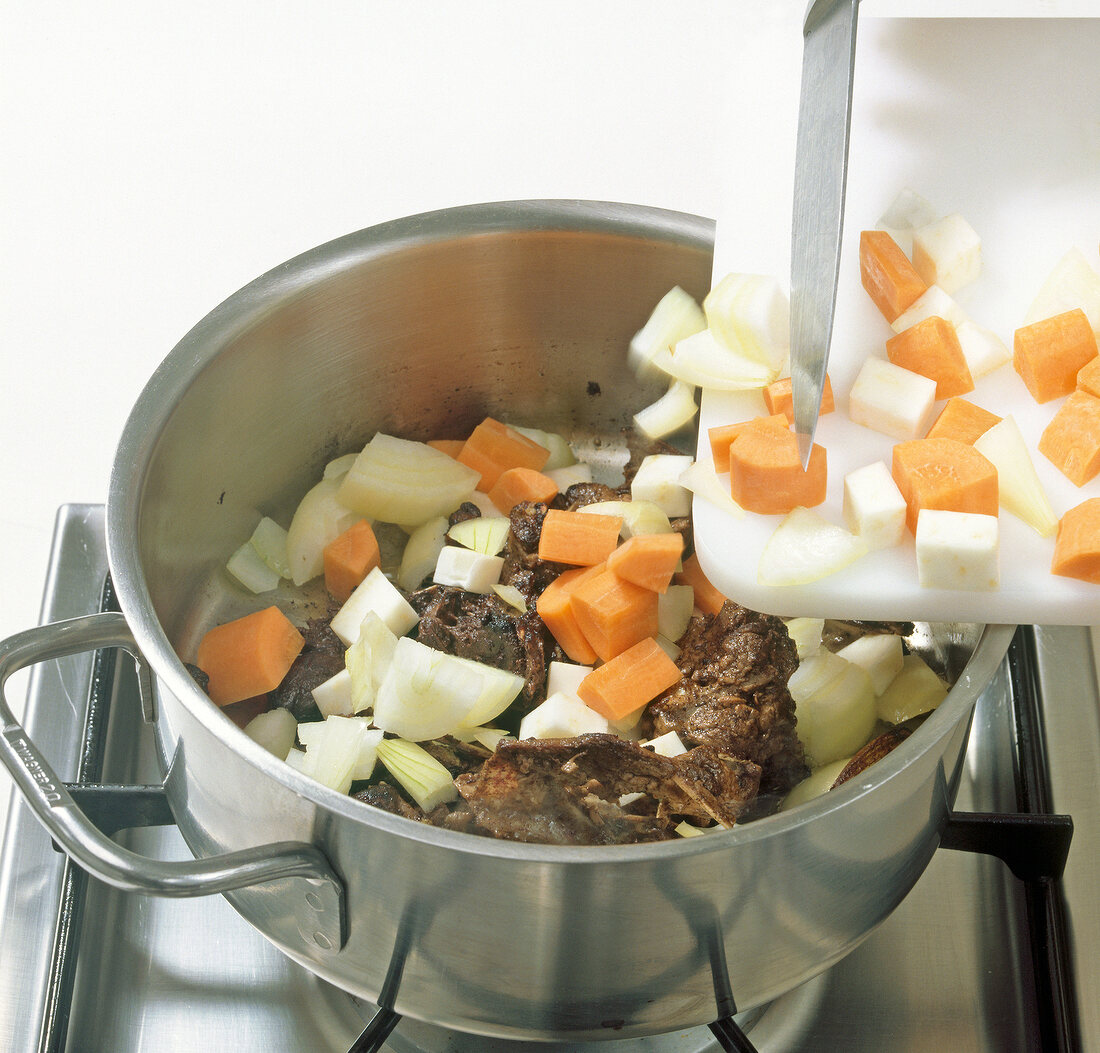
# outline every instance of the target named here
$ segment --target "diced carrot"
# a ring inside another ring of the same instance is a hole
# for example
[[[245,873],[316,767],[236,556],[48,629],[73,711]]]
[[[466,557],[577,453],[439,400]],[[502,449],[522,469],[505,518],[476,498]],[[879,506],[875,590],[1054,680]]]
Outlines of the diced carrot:
[[[929,316],[886,341],[886,349],[888,360],[898,366],[936,381],[936,400],[944,399],[968,393],[974,389],[974,382],[954,327],[950,322],[939,316]]]
[[[619,577],[647,589],[660,593],[666,592],[673,576],[679,565],[683,549],[683,536],[677,532],[659,534],[636,535],[626,540],[608,557],[607,568]]]
[[[622,524],[622,517],[557,509],[550,509],[545,516],[541,529],[538,553],[540,559],[574,565],[587,566],[603,563],[617,546]]]
[[[587,705],[610,721],[619,721],[636,712],[679,681],[682,675],[676,664],[652,638],[647,638],[587,674],[578,686],[577,694]]]
[[[327,590],[336,601],[344,603],[372,569],[379,566],[381,562],[380,549],[376,536],[368,520],[362,518],[325,546],[322,553],[325,584]]]
[[[1100,398],[1100,355],[1092,359],[1078,371],[1076,385],[1077,389]]]
[[[1100,584],[1100,498],[1091,498],[1068,510],[1060,519],[1051,570],[1055,574]]]
[[[540,472],[525,467],[515,467],[503,472],[488,493],[489,498],[497,508],[506,513],[521,501],[550,502],[558,494],[558,486],[552,479]]]
[[[1078,308],[1036,322],[1016,330],[1014,337],[1013,365],[1035,400],[1040,404],[1065,395],[1076,389],[1078,372],[1098,354],[1096,337],[1083,310]]]
[[[918,512],[923,508],[985,514],[995,517],[998,513],[998,476],[995,466],[971,445],[951,439],[925,438],[900,442],[894,446],[892,475],[907,504],[907,525],[915,535]]]
[[[693,586],[695,606],[707,614],[714,615],[718,613],[726,601],[726,597],[711,583],[702,570],[696,552],[683,560],[682,568],[675,577],[676,583]]]
[[[790,376],[777,380],[763,389],[765,404],[772,415],[783,414],[789,425],[794,423],[792,383]],[[836,407],[830,379],[826,374],[819,412],[821,414],[832,412]]]
[[[503,472],[512,467],[524,467],[540,471],[551,455],[549,450],[513,429],[488,416],[474,430],[455,459],[482,474],[477,488],[487,493],[495,484]]]
[[[597,654],[582,632],[572,608],[572,590],[580,582],[606,569],[602,564],[594,567],[573,569],[563,572],[548,585],[536,599],[536,611],[559,645],[573,662],[583,665],[590,665],[597,659]]]
[[[571,592],[571,605],[577,624],[599,658],[606,662],[649,636],[655,636],[658,630],[658,593],[624,580],[605,568],[601,573],[591,575],[573,586]]]
[[[271,691],[280,684],[304,645],[304,638],[279,608],[272,606],[212,628],[203,637],[198,646],[195,663],[209,678],[207,693],[216,704],[223,706]]]
[[[927,289],[927,285],[903,251],[887,232],[878,230],[861,231],[859,251],[861,279],[864,288],[887,321],[892,323]]]
[[[793,432],[776,428],[763,417],[743,428],[730,447],[730,489],[732,498],[744,509],[761,514],[784,514],[799,506],[812,507],[824,501],[826,495],[827,465],[825,448],[817,444],[813,444],[808,469],[803,469],[796,437]]]
[[[973,442],[1003,418],[961,397],[953,397],[948,399],[944,407],[926,434],[925,438],[941,438],[952,439],[969,444]]]
[[[427,445],[436,449],[456,459],[465,445],[466,440],[437,439],[427,440]]]
[[[1100,399],[1082,391],[1074,391],[1059,408],[1041,435],[1038,448],[1065,476],[1078,486],[1082,486],[1100,473]]]
[[[753,421],[763,419],[783,429],[789,428],[789,422],[783,414],[774,414],[765,418],[754,418],[726,425],[715,426],[708,429],[708,434],[715,471],[719,473],[729,472],[729,448],[733,441],[744,428]]]

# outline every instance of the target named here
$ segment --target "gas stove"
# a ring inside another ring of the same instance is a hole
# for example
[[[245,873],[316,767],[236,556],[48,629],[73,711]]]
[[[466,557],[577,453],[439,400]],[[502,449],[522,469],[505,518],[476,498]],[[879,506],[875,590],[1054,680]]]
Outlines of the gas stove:
[[[646,1038],[591,1043],[609,1053],[712,1053],[730,1049],[785,1053],[814,1050],[999,1051],[1100,1049],[1100,910],[1091,885],[1100,860],[1100,710],[1097,685],[1100,632],[1082,627],[1023,627],[976,708],[960,793],[940,851],[907,899],[857,950],[825,973],[764,1008],[714,1025]],[[377,1050],[387,1053],[504,1053],[590,1048],[588,1044],[546,1045],[458,1034],[386,1013],[319,980],[274,949],[221,898],[166,900],[119,892],[85,876],[58,853],[22,801],[12,800],[0,865],[0,1048],[13,1053],[106,1053],[202,1049],[211,1053]],[[190,858],[156,788],[160,779],[150,730],[142,721],[134,671],[128,660],[102,651],[42,664],[31,674],[25,714],[26,730],[71,787],[90,783],[81,804],[124,830],[118,839],[135,851],[159,858]],[[60,510],[43,607],[43,622],[91,613],[111,604],[101,505],[70,505]],[[1069,823],[1049,814],[1066,813],[1076,821],[1063,873]]]

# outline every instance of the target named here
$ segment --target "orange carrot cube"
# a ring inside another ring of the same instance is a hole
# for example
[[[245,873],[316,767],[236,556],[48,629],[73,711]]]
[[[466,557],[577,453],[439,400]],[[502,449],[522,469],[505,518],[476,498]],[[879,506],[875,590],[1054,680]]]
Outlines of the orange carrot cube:
[[[708,435],[715,471],[719,473],[729,472],[729,448],[736,437],[746,426],[754,421],[763,420],[773,424],[784,430],[789,429],[789,422],[783,414],[774,414],[769,417],[750,419],[726,425],[715,426],[708,429]]]
[[[998,513],[998,476],[995,466],[971,445],[951,439],[926,438],[901,442],[894,446],[892,475],[907,505],[907,525],[915,536],[918,513],[923,508],[984,514],[996,517]]]
[[[953,439],[970,444],[999,422],[1002,418],[967,400],[957,396],[948,399],[943,409],[929,429],[925,437]]]
[[[927,285],[903,251],[887,232],[879,230],[861,231],[859,250],[861,281],[864,288],[887,321],[892,323],[927,289]]]
[[[1042,433],[1038,448],[1065,476],[1078,486],[1082,486],[1100,473],[1100,399],[1082,391],[1074,391],[1064,402]]]
[[[622,517],[557,509],[547,511],[541,528],[538,552],[539,558],[548,561],[583,566],[589,566],[603,563],[617,547],[622,524]]]
[[[1017,329],[1014,336],[1013,365],[1035,400],[1040,404],[1068,394],[1076,388],[1078,372],[1098,354],[1096,337],[1083,310],[1077,308]]]
[[[606,662],[648,636],[655,636],[658,630],[658,593],[624,580],[605,568],[602,572],[587,577],[573,587],[571,605],[578,625],[599,658]]]
[[[272,606],[215,627],[206,632],[198,646],[195,663],[209,678],[207,693],[216,704],[224,706],[268,692],[279,686],[304,645],[304,638],[278,607]]]
[[[1076,388],[1096,397],[1100,397],[1100,355],[1092,359],[1080,369],[1077,375]]]
[[[1100,584],[1100,498],[1091,498],[1068,510],[1060,519],[1051,570],[1054,574],[1078,579],[1092,583]]]
[[[647,638],[587,674],[578,687],[578,695],[587,705],[610,721],[620,721],[635,713],[680,680],[682,674],[676,664],[652,638]]]
[[[503,472],[488,493],[488,497],[496,507],[505,513],[509,512],[515,505],[525,501],[548,503],[558,494],[558,487],[554,480],[540,472],[524,467],[514,467]]]
[[[764,418],[758,418],[743,429],[730,446],[730,489],[732,498],[744,509],[761,514],[784,514],[796,507],[813,507],[824,501],[826,494],[827,466],[825,449],[818,444],[813,444],[808,469],[803,469],[796,437],[793,432],[775,427]]]
[[[763,389],[765,404],[772,415],[782,414],[790,426],[794,421],[792,381],[789,376],[777,380]],[[830,379],[826,374],[819,412],[825,414],[835,410],[835,402]]]
[[[674,579],[677,584],[688,585],[693,588],[695,607],[707,614],[715,615],[719,612],[726,601],[726,597],[712,584],[703,572],[696,553],[683,560],[682,568],[676,575]]]
[[[526,467],[537,471],[543,468],[550,456],[550,451],[514,429],[488,416],[473,431],[456,458],[460,462],[479,472],[481,476],[478,489],[487,493],[495,484],[503,472],[512,467]]]
[[[933,315],[904,330],[886,342],[887,357],[895,365],[936,381],[936,400],[944,399],[968,393],[974,388],[974,383],[954,326],[943,318]]]

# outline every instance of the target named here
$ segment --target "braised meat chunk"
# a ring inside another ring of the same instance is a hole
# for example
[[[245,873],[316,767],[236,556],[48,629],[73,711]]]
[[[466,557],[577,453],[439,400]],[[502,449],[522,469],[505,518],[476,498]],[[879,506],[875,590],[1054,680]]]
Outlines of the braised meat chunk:
[[[686,746],[707,745],[725,754],[754,763],[762,769],[760,789],[765,794],[784,794],[809,773],[795,727],[795,706],[786,684],[799,663],[795,648],[780,618],[759,614],[728,600],[716,615],[694,618],[680,643],[679,666],[683,675],[681,681],[647,707],[643,725],[653,736],[675,731]]]
[[[473,817],[467,830],[499,838],[550,844],[607,844],[662,840],[674,836],[673,827],[683,818],[730,826],[757,794],[761,772],[759,766],[704,745],[672,759],[611,734],[591,734],[569,739],[503,740],[481,770],[458,777],[455,782]],[[625,794],[643,794],[639,807],[619,803]]]

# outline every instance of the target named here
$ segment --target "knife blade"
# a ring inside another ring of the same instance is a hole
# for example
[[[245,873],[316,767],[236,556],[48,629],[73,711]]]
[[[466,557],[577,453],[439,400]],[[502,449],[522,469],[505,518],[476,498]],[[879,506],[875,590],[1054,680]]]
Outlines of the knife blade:
[[[804,469],[808,464],[819,414],[831,340],[840,262],[859,0],[811,0],[803,24],[804,46],[795,167],[791,254],[790,354],[794,424]]]

